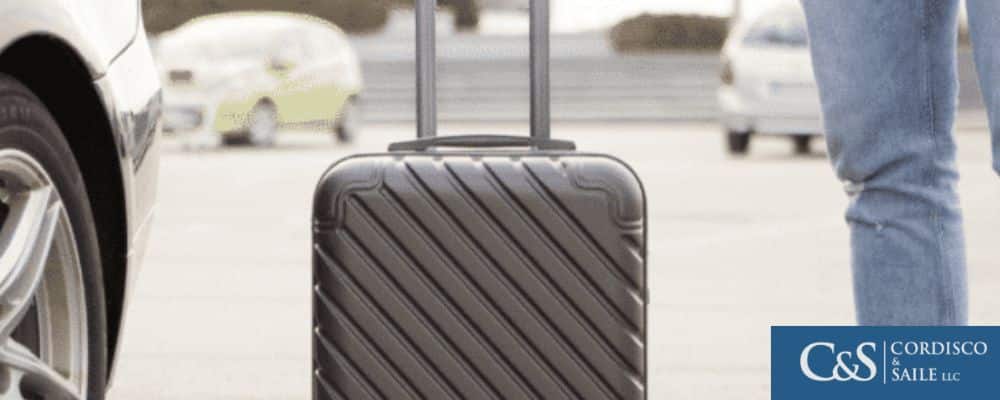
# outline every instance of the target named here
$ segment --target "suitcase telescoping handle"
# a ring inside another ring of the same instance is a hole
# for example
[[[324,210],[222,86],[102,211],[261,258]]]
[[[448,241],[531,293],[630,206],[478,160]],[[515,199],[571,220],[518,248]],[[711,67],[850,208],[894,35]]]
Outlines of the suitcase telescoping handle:
[[[549,29],[550,15],[549,0],[530,0],[530,49],[531,137],[481,135],[437,137],[436,55],[436,30],[435,15],[437,0],[416,0],[416,40],[418,140],[390,145],[390,151],[422,151],[435,147],[530,147],[542,150],[575,150],[575,146],[571,141],[551,140],[550,107],[550,74]]]

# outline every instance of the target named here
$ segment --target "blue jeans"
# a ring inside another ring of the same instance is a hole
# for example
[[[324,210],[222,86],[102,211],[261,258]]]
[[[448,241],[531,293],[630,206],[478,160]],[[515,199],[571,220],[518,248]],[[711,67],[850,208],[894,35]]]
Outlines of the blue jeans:
[[[962,214],[957,189],[956,147],[952,132],[957,100],[956,38],[959,0],[802,0],[806,13],[815,71],[822,101],[829,150],[836,173],[844,183],[850,200],[846,217],[850,226],[855,299],[858,321],[862,325],[965,325],[968,321],[968,293]],[[968,0],[968,11],[977,67],[990,117],[993,136],[994,169],[1000,170],[1000,0]]]

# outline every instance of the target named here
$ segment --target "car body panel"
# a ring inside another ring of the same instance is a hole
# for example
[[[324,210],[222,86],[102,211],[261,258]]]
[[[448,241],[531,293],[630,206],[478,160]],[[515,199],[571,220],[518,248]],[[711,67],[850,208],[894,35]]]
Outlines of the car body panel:
[[[162,36],[157,53],[161,61],[163,78],[166,83],[165,96],[168,129],[175,131],[194,131],[208,129],[221,133],[237,133],[244,128],[248,116],[255,105],[264,100],[275,104],[280,124],[299,124],[308,122],[334,120],[347,99],[359,95],[363,86],[358,58],[342,32],[330,23],[311,17],[287,13],[266,12],[262,13],[228,13],[200,18]],[[215,30],[231,35],[246,26],[265,27],[257,32],[261,49],[259,53],[231,59],[217,60],[198,56],[198,51],[211,54],[217,49],[229,47],[225,35],[210,35]],[[275,66],[275,60],[281,60],[280,68]]]
[[[127,256],[129,264],[127,289],[131,289],[138,273],[138,268],[148,240],[149,226],[154,209],[159,165],[158,135],[160,114],[162,109],[162,94],[160,88],[158,72],[153,62],[144,31],[140,33],[140,37],[111,65],[106,74],[95,83],[104,97],[106,109],[114,130],[119,133],[120,141],[119,145],[128,216],[128,233],[131,240]]]
[[[148,242],[155,206],[156,187],[159,171],[159,121],[162,108],[162,98],[158,82],[158,76],[145,40],[136,40],[110,68],[96,84],[105,100],[106,109],[113,127],[119,137],[120,150],[126,209],[129,244],[126,256],[126,282],[117,341],[109,344],[111,348],[110,355],[117,355],[121,346],[127,312]],[[109,381],[113,375],[116,356],[109,371]]]
[[[5,49],[22,38],[40,35],[54,38],[68,45],[83,62],[91,76],[113,132],[120,171],[107,171],[122,174],[125,210],[122,210],[127,232],[126,269],[126,295],[121,316],[126,314],[128,294],[133,286],[148,238],[149,227],[153,213],[159,161],[158,141],[159,123],[162,106],[162,94],[158,75],[142,25],[139,0],[33,0],[0,2],[0,49]],[[110,345],[109,357],[116,354],[119,341]]]
[[[278,111],[279,122],[283,124],[299,124],[315,121],[330,120],[351,96],[356,95],[357,91],[344,89],[331,82],[312,84],[313,80],[310,77],[302,80],[285,82],[273,91],[262,91],[249,96],[234,97],[226,99],[219,103],[213,129],[217,132],[227,133],[236,132],[243,127],[243,122],[254,106],[263,99],[268,99],[274,103]]]
[[[139,0],[32,0],[30,1],[10,1],[0,2],[0,48],[5,48],[20,38],[34,34],[41,34],[56,37],[68,43],[83,59],[95,78],[100,77],[112,63],[135,37],[141,20]]]
[[[785,135],[822,134],[822,116],[818,90],[815,82],[809,50],[803,43],[783,44],[770,44],[757,42],[749,39],[755,26],[762,24],[761,19],[739,22],[732,31],[722,52],[723,63],[730,69],[733,77],[732,83],[721,85],[717,93],[722,115],[722,122],[728,131]],[[792,10],[786,5],[763,15],[763,20],[776,14],[788,14],[798,18],[799,10]]]

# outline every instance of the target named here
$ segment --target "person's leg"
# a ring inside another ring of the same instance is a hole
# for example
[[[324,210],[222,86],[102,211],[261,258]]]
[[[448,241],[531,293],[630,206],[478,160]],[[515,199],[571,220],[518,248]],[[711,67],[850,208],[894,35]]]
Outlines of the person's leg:
[[[994,170],[1000,175],[1000,40],[1000,3],[995,0],[967,0],[971,36],[973,41],[975,57],[985,104],[989,112],[993,142]]]
[[[823,107],[829,151],[837,175],[845,184],[850,201],[846,217],[850,226],[855,297],[858,320],[861,325],[961,325],[967,323],[967,288],[962,219],[956,187],[955,144],[951,134],[957,96],[956,41],[958,0],[803,0],[808,22],[813,60]]]

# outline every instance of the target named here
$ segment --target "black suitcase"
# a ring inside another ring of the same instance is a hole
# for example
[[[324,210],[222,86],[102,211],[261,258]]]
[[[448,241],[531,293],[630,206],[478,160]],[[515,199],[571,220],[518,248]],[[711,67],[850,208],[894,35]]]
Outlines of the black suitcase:
[[[532,137],[472,136],[435,137],[433,1],[417,2],[419,140],[391,145],[388,153],[353,156],[338,162],[325,173],[316,189],[314,210],[313,399],[645,399],[647,390],[646,342],[646,235],[645,198],[641,183],[629,167],[611,156],[577,152],[573,143],[548,138],[548,0],[532,2]]]

